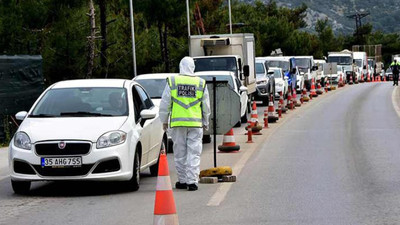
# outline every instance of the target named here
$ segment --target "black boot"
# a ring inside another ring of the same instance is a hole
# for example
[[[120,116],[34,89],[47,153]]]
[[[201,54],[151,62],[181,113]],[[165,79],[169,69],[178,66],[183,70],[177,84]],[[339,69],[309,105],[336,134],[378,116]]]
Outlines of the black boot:
[[[188,191],[194,191],[198,190],[198,186],[195,184],[189,184],[187,185],[188,187]]]
[[[175,188],[178,189],[187,189],[187,186],[189,186],[185,183],[181,183],[178,181],[177,183],[176,181]]]

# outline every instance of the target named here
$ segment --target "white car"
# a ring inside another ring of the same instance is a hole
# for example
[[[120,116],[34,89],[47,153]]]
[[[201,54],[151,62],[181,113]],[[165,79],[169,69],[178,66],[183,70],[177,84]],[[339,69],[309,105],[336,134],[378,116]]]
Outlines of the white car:
[[[280,95],[279,92],[282,92],[283,97],[285,98],[288,92],[288,80],[287,76],[285,79],[285,76],[281,68],[274,67],[270,67],[268,71],[269,74],[273,74],[273,75],[275,79],[275,98],[278,99]]]
[[[161,102],[161,98],[164,90],[167,83],[167,78],[171,77],[172,76],[179,75],[176,73],[155,73],[151,74],[143,74],[136,76],[133,80],[143,86],[156,106],[159,107]],[[168,137],[168,152],[173,152],[173,144],[171,136],[169,135],[170,133],[170,127],[167,131]]]
[[[11,141],[9,147],[9,163],[12,186],[15,193],[23,194],[28,192],[32,181],[88,180],[103,181],[126,181],[126,186],[131,190],[135,191],[139,188],[140,176],[140,171],[149,168],[152,175],[157,175],[160,149],[164,148],[166,137],[162,128],[162,124],[158,117],[158,109],[141,86],[132,80],[112,79],[88,79],[80,80],[62,81],[52,85],[44,91],[28,112],[24,111],[16,114],[16,118],[23,121]]]
[[[195,75],[200,77],[206,80],[207,81],[211,81],[214,76],[215,76],[217,81],[225,80],[228,81],[228,85],[230,85],[240,97],[241,107],[240,106],[241,111],[240,116],[241,114],[241,120],[239,121],[238,122],[237,126],[240,126],[241,122],[247,122],[248,110],[247,111],[248,101],[248,97],[247,90],[248,90],[235,75],[233,72],[227,71],[208,71],[204,72],[196,72]]]

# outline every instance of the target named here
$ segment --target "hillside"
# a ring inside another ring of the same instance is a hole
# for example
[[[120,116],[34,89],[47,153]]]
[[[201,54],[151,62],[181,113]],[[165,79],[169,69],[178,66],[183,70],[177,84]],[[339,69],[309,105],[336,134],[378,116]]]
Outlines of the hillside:
[[[314,25],[318,19],[328,18],[335,32],[348,34],[354,32],[355,28],[355,19],[351,19],[346,17],[357,12],[369,12],[370,15],[362,19],[362,25],[368,22],[372,24],[374,31],[380,30],[387,33],[390,32],[400,32],[400,27],[397,22],[400,21],[400,0],[382,0],[378,1],[374,0],[333,0],[329,1],[323,0],[276,0],[277,4],[281,6],[285,6],[291,8],[298,6],[304,3],[308,6],[307,24],[309,29],[313,29]],[[269,0],[264,0],[264,2],[269,2]],[[247,0],[252,2],[255,0]]]

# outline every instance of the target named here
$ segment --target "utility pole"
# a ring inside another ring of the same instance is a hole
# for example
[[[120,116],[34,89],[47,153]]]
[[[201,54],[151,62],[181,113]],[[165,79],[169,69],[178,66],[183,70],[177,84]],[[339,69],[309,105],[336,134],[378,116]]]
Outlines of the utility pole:
[[[362,25],[361,20],[363,18],[371,14],[368,12],[364,12],[366,13],[357,13],[346,17],[353,19],[355,19],[356,23],[356,35],[358,40],[361,40],[361,36],[364,35],[360,33],[360,29]]]
[[[87,37],[88,41],[88,64],[86,78],[91,78],[92,76],[94,66],[95,50],[96,31],[95,18],[95,10],[93,2],[93,0],[90,0],[89,3],[89,13],[86,15],[89,16],[90,24],[90,36]]]

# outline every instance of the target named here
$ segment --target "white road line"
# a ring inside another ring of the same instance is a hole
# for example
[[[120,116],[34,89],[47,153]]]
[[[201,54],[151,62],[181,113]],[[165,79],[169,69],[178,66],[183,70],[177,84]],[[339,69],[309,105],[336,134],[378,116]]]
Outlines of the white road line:
[[[399,90],[400,90],[398,86],[396,86],[392,92],[392,102],[395,110],[399,117],[400,117],[400,93],[397,92],[400,92]]]

